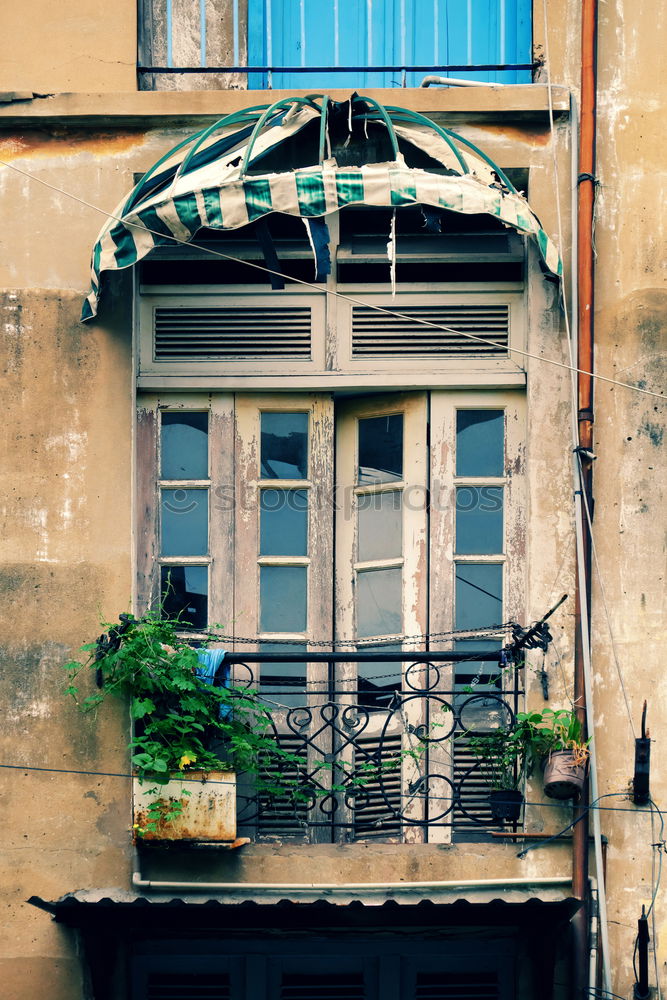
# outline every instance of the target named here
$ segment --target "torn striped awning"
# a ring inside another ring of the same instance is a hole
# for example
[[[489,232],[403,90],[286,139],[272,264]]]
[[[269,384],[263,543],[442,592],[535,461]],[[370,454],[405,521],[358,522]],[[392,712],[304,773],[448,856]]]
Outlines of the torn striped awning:
[[[324,139],[320,164],[271,173],[248,172],[251,164],[327,111],[283,101],[279,110],[264,128],[236,120],[225,126],[226,119],[192,139],[194,144],[182,143],[151,169],[104,226],[94,247],[92,257],[91,290],[83,306],[82,319],[91,319],[97,312],[102,272],[133,266],[156,247],[191,242],[200,229],[235,230],[275,212],[307,219],[324,217],[350,206],[397,207],[419,205],[465,214],[486,214],[535,239],[546,268],[555,276],[563,274],[559,254],[524,197],[516,192],[489,160],[456,148],[444,129],[432,132],[419,121],[394,125],[394,161],[339,167]],[[410,143],[446,168],[446,172],[407,166],[398,142]]]

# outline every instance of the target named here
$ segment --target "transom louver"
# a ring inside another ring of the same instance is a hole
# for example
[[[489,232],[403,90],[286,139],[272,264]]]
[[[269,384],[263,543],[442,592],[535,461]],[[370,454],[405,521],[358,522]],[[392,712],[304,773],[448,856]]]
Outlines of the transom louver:
[[[153,364],[158,366],[188,364],[196,371],[201,361],[231,372],[259,364],[278,373],[292,374],[294,369],[280,363],[299,365],[299,371],[320,370],[324,363],[326,326],[335,334],[338,371],[352,370],[364,361],[376,361],[380,367],[400,361],[429,370],[432,362],[447,364],[458,359],[492,363],[509,356],[511,337],[516,339],[516,310],[510,300],[452,301],[436,293],[411,294],[408,299],[391,301],[380,295],[377,306],[340,301],[327,303],[320,297],[293,296],[289,302],[270,295],[256,296],[248,303],[238,300],[197,305],[186,302],[157,304],[148,309],[152,319],[151,361],[142,350],[141,371]]]
[[[478,304],[447,305],[431,304],[416,305],[399,303],[391,311],[401,315],[388,315],[369,306],[354,306],[352,313],[352,357],[410,357],[427,356],[450,357],[462,355],[480,357],[501,356],[507,354],[509,335],[509,307],[505,304],[482,305]]]
[[[193,360],[237,361],[254,360],[309,360],[311,356],[311,309],[308,305],[277,308],[267,305],[258,306],[217,306],[182,308],[156,307],[154,322],[154,352],[156,361]]]

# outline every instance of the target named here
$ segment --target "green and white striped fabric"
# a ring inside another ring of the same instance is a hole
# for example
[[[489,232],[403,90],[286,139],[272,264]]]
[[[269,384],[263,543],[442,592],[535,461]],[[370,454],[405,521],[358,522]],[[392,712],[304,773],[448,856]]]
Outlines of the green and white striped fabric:
[[[394,161],[341,168],[331,157],[319,164],[286,172],[242,174],[243,159],[247,148],[247,134],[237,143],[227,141],[224,155],[195,169],[181,170],[186,153],[171,160],[173,177],[168,185],[141,197],[141,183],[131,199],[127,199],[101,231],[93,250],[91,290],[84,304],[82,320],[96,316],[102,272],[130,267],[142,259],[155,247],[192,242],[199,229],[235,230],[273,212],[307,218],[324,217],[348,206],[398,207],[412,205],[424,205],[465,214],[488,214],[520,232],[534,237],[548,271],[559,277],[563,272],[558,252],[524,197],[502,185],[489,165],[468,153],[465,161],[473,166],[468,173],[454,173],[455,163],[448,145],[422,129],[402,127],[395,132],[436,158],[448,168],[447,174],[407,166],[400,152]],[[312,121],[316,114],[311,108],[303,108],[285,121],[267,129],[253,149],[257,156]]]

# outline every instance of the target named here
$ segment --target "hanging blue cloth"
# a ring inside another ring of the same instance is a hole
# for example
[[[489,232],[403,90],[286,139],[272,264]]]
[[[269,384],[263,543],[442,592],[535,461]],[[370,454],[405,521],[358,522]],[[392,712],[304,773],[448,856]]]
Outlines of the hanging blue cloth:
[[[315,217],[311,218],[305,217],[303,221],[307,231],[315,261],[315,282],[322,282],[331,272],[331,261],[329,245],[330,237],[328,227],[323,218]]]
[[[223,665],[220,678],[218,674],[223,662],[227,651],[220,649],[197,649],[196,651],[200,666],[196,668],[195,673],[205,684],[214,685],[217,679],[221,687],[229,687],[230,675],[230,668],[228,664]],[[220,705],[219,719],[228,718],[232,711],[228,705]]]

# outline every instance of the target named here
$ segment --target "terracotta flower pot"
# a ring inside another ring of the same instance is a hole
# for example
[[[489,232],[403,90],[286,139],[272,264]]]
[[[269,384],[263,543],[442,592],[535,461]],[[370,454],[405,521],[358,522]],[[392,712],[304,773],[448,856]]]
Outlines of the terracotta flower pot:
[[[492,816],[495,821],[502,821],[515,822],[519,819],[524,800],[523,794],[520,790],[505,789],[490,791],[489,798],[489,804]]]
[[[546,759],[544,771],[544,791],[547,796],[555,799],[564,800],[575,798],[579,796],[583,788],[586,776],[587,760],[581,761],[580,756],[570,749],[560,751],[553,751]]]

